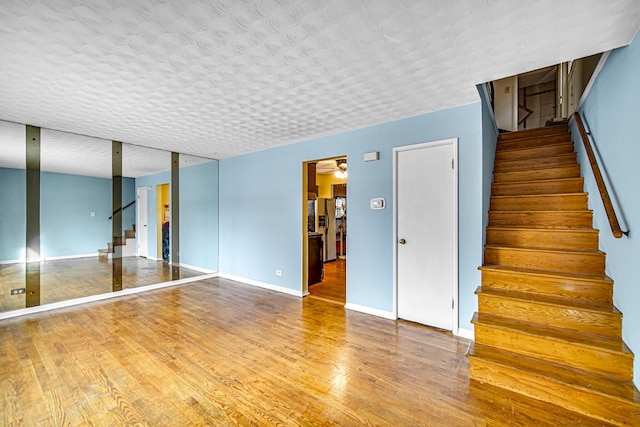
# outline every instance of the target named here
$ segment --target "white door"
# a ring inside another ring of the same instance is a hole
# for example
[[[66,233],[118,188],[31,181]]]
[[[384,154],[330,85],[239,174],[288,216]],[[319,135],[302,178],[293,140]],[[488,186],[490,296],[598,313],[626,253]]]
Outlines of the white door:
[[[148,257],[148,220],[147,197],[147,187],[142,187],[137,189],[137,230],[138,256],[144,257]]]
[[[457,296],[457,172],[455,168],[457,148],[457,138],[395,149],[396,190],[395,194],[396,224],[396,268],[398,317],[408,320],[452,331],[455,323],[457,328],[457,319],[454,315]]]

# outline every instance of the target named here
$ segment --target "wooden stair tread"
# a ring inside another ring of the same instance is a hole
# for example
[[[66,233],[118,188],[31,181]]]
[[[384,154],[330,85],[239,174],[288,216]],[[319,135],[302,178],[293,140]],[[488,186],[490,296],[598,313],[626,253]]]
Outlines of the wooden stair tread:
[[[533,250],[540,251],[547,253],[568,254],[572,254],[581,255],[586,254],[603,255],[605,253],[599,250],[585,249],[578,249],[574,248],[570,249],[558,248],[541,247],[529,246],[516,246],[501,244],[502,245],[490,244],[486,244],[484,248],[497,249],[506,249],[520,251],[529,251]]]
[[[515,183],[523,185],[528,184],[532,185],[541,184],[545,184],[551,182],[556,182],[560,183],[567,182],[578,182],[578,181],[582,182],[583,178],[581,177],[568,177],[566,178],[537,179],[533,180],[518,181]],[[514,182],[493,182],[492,185],[495,186],[510,186],[514,184]],[[501,172],[504,173],[513,173],[511,172]]]
[[[493,265],[484,265],[478,268],[481,270],[495,270],[505,272],[509,272],[549,278],[567,278],[584,281],[605,282],[613,284],[612,279],[605,275],[597,275],[586,273],[576,273],[557,271],[518,268],[513,266]]]
[[[508,211],[491,211],[494,212],[498,212],[502,214],[506,213],[517,214],[547,214],[570,213],[578,213],[593,212],[589,209],[579,209],[577,210],[574,209],[570,210],[557,211],[553,210],[546,210],[532,211],[524,210],[516,211],[518,210]],[[581,228],[586,228],[584,227],[578,227]],[[567,228],[566,226],[562,228]]]
[[[614,378],[599,375],[578,369],[561,365],[556,363],[518,354],[477,343],[471,343],[467,357],[481,359],[493,363],[518,369],[522,369],[541,377],[551,382],[570,384],[575,387],[579,387],[594,393],[629,401],[634,402],[640,405],[640,394],[632,382],[624,381]]]
[[[480,324],[517,333],[539,337],[549,341],[568,342],[579,346],[622,355],[626,357],[633,358],[633,354],[627,346],[622,340],[606,337],[599,335],[589,334],[556,327],[509,319],[509,318],[476,312],[473,317],[472,324]]]
[[[576,158],[576,152],[570,152],[572,153],[555,154],[546,156],[536,157],[535,160],[552,159],[561,158],[565,159],[566,158]],[[531,162],[531,159],[512,159],[514,160],[508,159],[500,160],[496,159],[495,162],[496,166],[500,164],[512,163],[523,162],[521,163]]]
[[[546,148],[559,148],[571,145],[573,148],[574,144],[569,137],[568,141],[560,142],[555,142],[547,144],[542,145],[522,147],[510,148],[501,148],[499,143],[497,147],[497,152],[504,153],[510,153],[523,151],[540,150]]]
[[[493,175],[494,179],[493,183],[506,183],[526,181],[531,180],[532,176],[536,178],[550,175],[555,177],[550,179],[567,178],[576,178],[580,177],[580,169],[578,164],[562,165],[553,165],[544,167],[542,166],[534,169],[530,169],[507,171],[497,171],[494,169]]]
[[[548,194],[516,195],[509,195],[491,196],[491,198],[499,199],[514,198],[524,199],[531,198],[549,198],[556,197],[579,196],[587,196],[589,193],[581,192],[575,192],[573,193],[552,193]]]
[[[547,295],[525,292],[521,292],[509,290],[488,288],[479,286],[474,293],[495,296],[502,298],[548,305],[579,309],[585,311],[616,314],[620,314],[620,311],[612,304],[600,303],[569,298],[556,297]]]
[[[485,228],[488,230],[495,230],[518,231],[542,231],[547,230],[543,227],[535,227],[516,225],[511,226],[507,225],[490,225]],[[591,228],[569,228],[567,227],[563,228],[557,227],[559,228],[550,228],[546,231],[557,233],[578,233],[595,234],[599,234],[598,230]]]
[[[501,142],[508,142],[526,139],[540,139],[546,137],[561,135],[565,135],[571,137],[567,127],[560,125],[558,126],[541,128],[501,133],[498,136],[498,144]]]

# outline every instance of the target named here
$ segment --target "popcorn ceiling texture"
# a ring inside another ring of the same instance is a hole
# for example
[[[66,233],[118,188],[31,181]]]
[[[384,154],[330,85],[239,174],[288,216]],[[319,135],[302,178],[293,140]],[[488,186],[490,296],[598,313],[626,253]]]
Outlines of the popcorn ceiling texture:
[[[476,84],[615,48],[630,42],[640,22],[640,3],[636,0],[540,0],[536,1],[486,0],[437,1],[433,0],[275,0],[253,1],[225,0],[196,1],[108,0],[3,0],[0,9],[0,119],[212,158],[223,158],[478,101]]]

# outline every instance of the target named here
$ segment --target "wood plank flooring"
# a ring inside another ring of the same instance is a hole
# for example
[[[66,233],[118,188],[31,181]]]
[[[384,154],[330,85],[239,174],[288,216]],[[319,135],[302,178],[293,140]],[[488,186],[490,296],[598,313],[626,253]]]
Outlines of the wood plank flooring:
[[[346,259],[339,259],[324,263],[324,276],[322,281],[309,287],[310,297],[316,298],[344,305],[346,301]]]
[[[95,257],[58,260],[41,262],[40,299],[42,305],[77,298],[112,292],[112,267],[111,260],[101,260]],[[171,281],[171,270],[168,264],[161,261],[154,261],[139,257],[126,257],[122,259],[123,271],[123,285],[124,289]],[[7,264],[0,266],[0,312],[25,308],[25,294],[10,295],[10,289],[25,288],[25,264]],[[180,278],[194,277],[203,274],[186,268],[180,268]]]
[[[148,425],[153,426],[225,425],[344,426],[377,425],[408,426],[594,426],[603,424],[544,403],[468,380],[469,366],[465,354],[470,341],[444,332],[403,321],[393,321],[343,309],[337,305],[310,298],[303,299],[222,279],[208,279],[188,284],[68,308],[0,321],[0,426],[90,426]]]

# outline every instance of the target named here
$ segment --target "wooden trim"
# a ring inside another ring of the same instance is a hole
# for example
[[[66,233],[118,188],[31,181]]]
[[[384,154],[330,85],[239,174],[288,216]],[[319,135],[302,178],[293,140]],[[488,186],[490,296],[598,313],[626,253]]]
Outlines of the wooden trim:
[[[611,200],[595,156],[591,146],[581,118],[579,113],[575,111],[574,116],[588,158],[598,187],[612,232],[615,238],[621,238],[624,233],[621,229]]]
[[[41,128],[33,126],[25,125],[26,145],[26,200],[25,205],[26,209],[25,246],[26,250],[25,287],[26,291],[25,300],[26,307],[40,306],[40,266],[41,256],[40,199],[41,183],[40,179],[41,169]]]
[[[179,171],[180,169],[179,162],[180,154],[176,152],[171,152],[171,172],[170,195],[170,211],[171,215],[170,224],[170,236],[172,275],[172,280],[180,280],[180,212],[179,191],[180,185],[179,181],[180,175]]]

